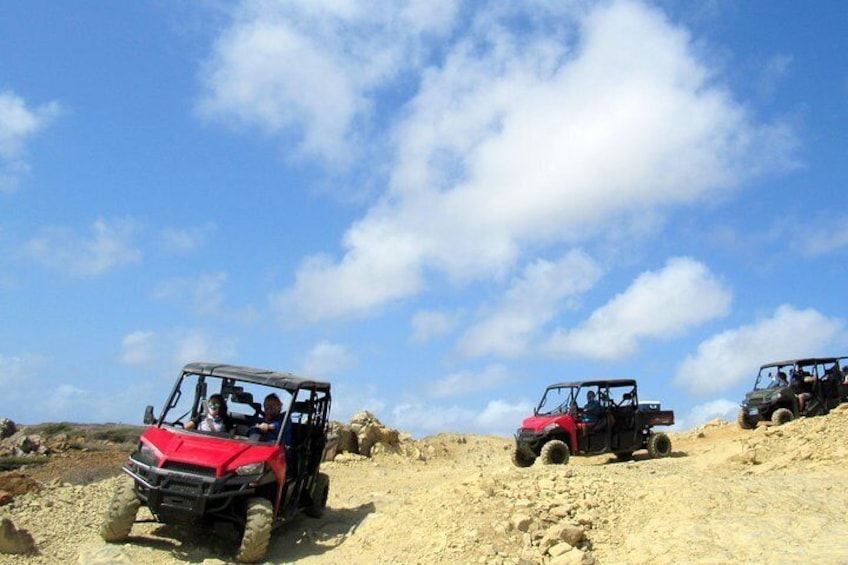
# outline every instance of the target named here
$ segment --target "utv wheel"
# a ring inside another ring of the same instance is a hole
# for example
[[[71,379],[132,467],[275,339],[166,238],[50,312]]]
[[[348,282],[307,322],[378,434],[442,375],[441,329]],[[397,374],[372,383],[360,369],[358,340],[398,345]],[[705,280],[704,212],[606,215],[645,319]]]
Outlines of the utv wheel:
[[[739,426],[743,429],[748,430],[756,428],[758,422],[757,418],[752,417],[743,409],[741,409],[738,414],[737,418],[737,422]]]
[[[322,473],[318,473],[316,477],[313,489],[313,493],[310,505],[303,509],[306,515],[313,518],[319,518],[323,515],[326,505],[328,497],[330,480],[326,474]]]
[[[515,466],[524,468],[529,467],[535,462],[535,457],[528,456],[524,451],[517,448],[514,448],[512,452],[511,457],[512,462]]]
[[[261,560],[267,552],[273,523],[273,508],[271,502],[263,498],[255,497],[248,500],[247,505],[245,529],[236,559],[241,562],[256,562]]]
[[[779,426],[788,423],[794,419],[794,415],[790,409],[784,408],[778,408],[772,415],[771,419],[773,424]]]
[[[656,433],[652,433],[648,438],[647,447],[648,453],[651,458],[662,458],[667,457],[671,454],[672,446],[670,438],[664,433],[660,432]]]
[[[134,490],[134,482],[130,477],[126,476],[120,479],[109,505],[103,522],[100,528],[100,536],[107,542],[120,542],[126,540],[129,535],[141,503]]]
[[[563,465],[568,463],[570,452],[568,445],[564,442],[560,440],[549,440],[542,448],[540,454],[540,458],[543,464],[548,465]]]

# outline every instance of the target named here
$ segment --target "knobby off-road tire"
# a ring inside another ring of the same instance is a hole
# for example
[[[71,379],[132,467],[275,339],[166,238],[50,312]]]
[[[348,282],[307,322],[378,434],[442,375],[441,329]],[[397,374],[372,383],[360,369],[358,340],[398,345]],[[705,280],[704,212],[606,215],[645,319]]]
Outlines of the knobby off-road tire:
[[[318,473],[313,489],[313,494],[310,505],[304,509],[304,513],[308,516],[314,518],[320,518],[324,513],[328,497],[330,481],[329,476],[323,473]]]
[[[108,507],[106,514],[100,528],[100,536],[107,542],[120,542],[126,540],[129,535],[141,503],[134,490],[134,482],[130,477],[126,476],[120,479]]]
[[[548,465],[567,464],[570,456],[570,451],[568,446],[564,441],[558,440],[549,440],[542,448],[539,456],[543,464]]]
[[[259,497],[255,497],[248,500],[247,505],[245,529],[236,559],[241,562],[258,562],[266,555],[273,526],[273,507],[270,501]]]
[[[647,444],[647,449],[648,453],[651,458],[661,458],[668,457],[672,451],[672,446],[671,441],[667,434],[660,432],[650,434]]]
[[[743,429],[748,430],[756,428],[758,420],[748,415],[744,409],[741,409],[738,414],[737,418],[737,422],[739,426]]]
[[[513,464],[518,467],[524,468],[532,466],[535,461],[535,457],[528,456],[525,452],[521,450],[516,447],[512,450],[511,459]]]
[[[778,408],[772,415],[771,421],[775,425],[782,425],[788,423],[794,419],[794,415],[790,409],[784,408]]]

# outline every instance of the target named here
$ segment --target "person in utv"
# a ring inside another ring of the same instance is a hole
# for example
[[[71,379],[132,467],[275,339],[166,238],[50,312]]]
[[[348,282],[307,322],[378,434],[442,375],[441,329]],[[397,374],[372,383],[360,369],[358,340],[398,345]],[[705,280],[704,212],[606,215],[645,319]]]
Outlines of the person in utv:
[[[594,391],[589,391],[587,394],[587,401],[583,409],[582,421],[585,423],[590,423],[595,424],[600,420],[601,414],[601,403],[596,399],[596,395]]]
[[[265,397],[263,404],[264,412],[264,417],[252,426],[248,433],[250,439],[258,441],[276,441],[279,431],[283,427],[285,414],[282,413],[282,402],[276,393],[271,393]]]
[[[215,432],[225,432],[229,431],[229,426],[226,402],[221,394],[212,394],[206,402],[206,410],[189,421],[185,425],[185,429],[196,429],[200,431]]]

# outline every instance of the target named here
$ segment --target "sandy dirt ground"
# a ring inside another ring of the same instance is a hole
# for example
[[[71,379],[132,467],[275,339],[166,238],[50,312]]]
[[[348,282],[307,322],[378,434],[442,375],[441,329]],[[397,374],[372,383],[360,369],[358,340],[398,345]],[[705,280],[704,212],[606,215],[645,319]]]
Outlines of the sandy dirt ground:
[[[848,536],[843,535],[848,505],[848,411],[840,409],[824,417],[803,419],[781,426],[745,431],[730,423],[714,422],[692,431],[672,434],[673,454],[666,459],[651,459],[639,451],[630,462],[618,462],[613,456],[572,457],[568,465],[515,468],[510,461],[510,438],[443,434],[415,442],[422,456],[380,455],[370,458],[345,454],[322,467],[332,480],[328,508],[322,519],[298,518],[274,532],[266,563],[341,564],[501,564],[626,563],[848,563]],[[0,518],[8,518],[35,537],[38,553],[26,556],[0,555],[0,563],[163,564],[201,563],[211,565],[232,561],[238,535],[227,528],[212,531],[137,522],[127,544],[106,545],[96,532],[115,485],[115,477],[100,478],[97,455],[88,454],[80,465],[66,460],[64,468],[77,470],[64,477],[48,466],[32,474],[44,485],[40,492],[22,495],[0,508]],[[106,454],[105,466],[115,465],[115,454]],[[150,517],[143,508],[138,520]]]

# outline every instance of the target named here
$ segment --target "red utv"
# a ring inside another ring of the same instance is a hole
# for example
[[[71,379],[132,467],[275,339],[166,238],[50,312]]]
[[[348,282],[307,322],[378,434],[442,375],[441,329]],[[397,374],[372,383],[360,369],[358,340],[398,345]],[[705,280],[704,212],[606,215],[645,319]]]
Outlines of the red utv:
[[[653,431],[653,426],[674,424],[674,411],[660,409],[659,402],[638,402],[636,380],[595,380],[580,382],[554,384],[547,388],[533,416],[525,419],[515,436],[516,444],[512,454],[512,462],[518,467],[529,467],[538,458],[545,464],[566,464],[571,454],[588,455],[613,453],[620,459],[629,459],[636,450],[646,449],[652,458],[667,457],[672,451],[671,441],[667,434]],[[589,410],[585,409],[591,396],[595,398]]]
[[[308,516],[319,517],[326,506],[330,479],[319,471],[327,441],[328,418],[331,400],[330,384],[275,371],[209,363],[191,363],[184,367],[158,418],[154,417],[153,406],[146,407],[145,424],[152,424],[141,436],[138,448],[122,468],[129,477],[117,487],[101,528],[101,535],[107,542],[120,542],[128,537],[140,506],[147,506],[157,522],[205,525],[221,522],[233,523],[242,535],[235,559],[248,562],[261,560],[266,554],[272,530],[303,510]],[[283,401],[283,428],[264,441],[249,433],[263,417],[261,401],[270,393],[274,393]],[[201,431],[184,427],[188,421],[196,419],[212,394],[220,394],[226,402],[225,431]]]

